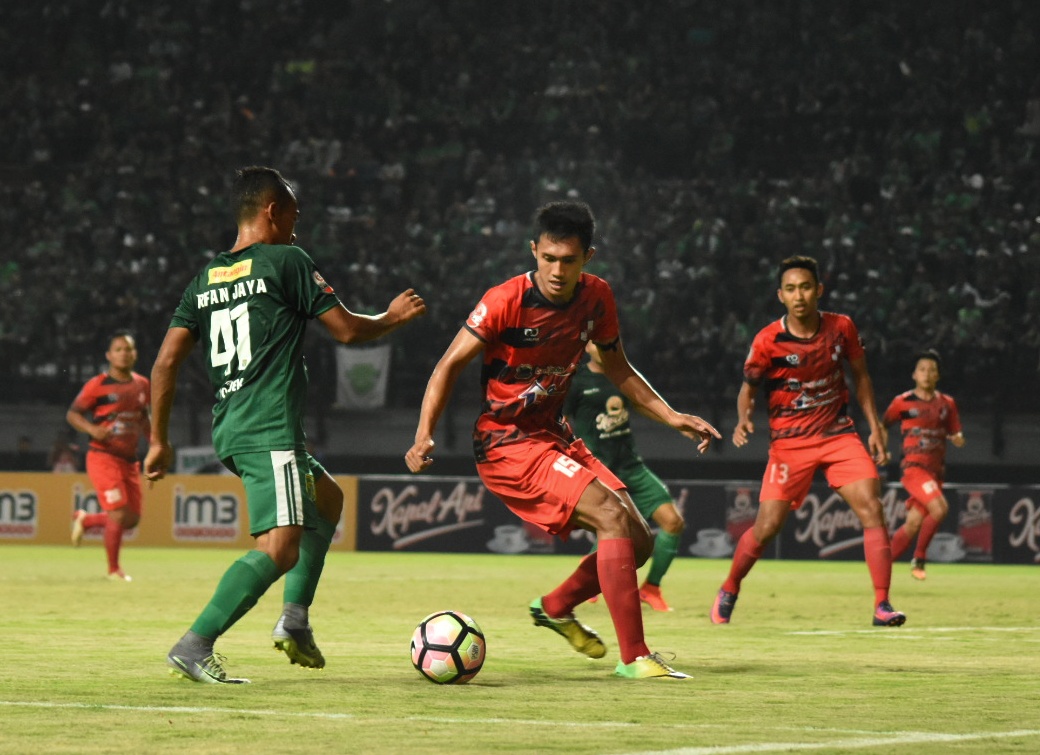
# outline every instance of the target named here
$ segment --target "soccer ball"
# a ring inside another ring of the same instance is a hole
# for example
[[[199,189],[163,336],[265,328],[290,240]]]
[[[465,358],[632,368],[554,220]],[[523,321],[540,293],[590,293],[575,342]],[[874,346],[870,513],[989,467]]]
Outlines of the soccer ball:
[[[486,642],[483,632],[474,620],[460,611],[438,611],[425,617],[414,630],[410,645],[411,659],[414,666],[423,677],[436,684],[461,684],[473,679],[482,667],[486,652]]]

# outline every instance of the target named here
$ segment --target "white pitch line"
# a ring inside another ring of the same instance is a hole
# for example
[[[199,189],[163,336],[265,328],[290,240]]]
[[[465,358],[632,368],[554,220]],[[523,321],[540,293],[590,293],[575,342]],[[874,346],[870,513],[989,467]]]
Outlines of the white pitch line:
[[[833,749],[837,750],[903,746],[911,744],[951,743],[987,739],[1003,739],[1017,737],[1031,737],[1040,736],[1040,730],[1018,730],[1002,732],[976,732],[964,734],[921,733],[906,732],[893,736],[880,736],[822,742],[756,743],[742,745],[695,747],[645,751],[626,755],[742,755],[746,753],[796,752],[812,750]]]
[[[0,706],[57,709],[94,710],[136,712],[156,712],[174,714],[193,714],[246,715],[260,717],[291,717],[335,720],[374,721],[384,725],[390,720],[402,722],[421,722],[439,724],[465,725],[496,724],[534,726],[544,726],[546,721],[504,718],[465,718],[422,716],[402,716],[392,719],[383,713],[366,716],[346,713],[308,712],[288,712],[283,710],[245,709],[217,707],[171,706],[137,706],[117,704],[96,704],[71,702],[9,701],[0,700]],[[616,721],[553,721],[552,726],[591,729],[644,727],[643,723]],[[656,724],[657,728],[686,729],[728,728],[718,724]]]
[[[902,634],[919,633],[985,632],[1008,632],[1012,633],[1025,632],[1040,632],[1040,627],[917,627],[913,628],[882,628],[847,630],[821,630],[791,631],[784,633],[789,635],[812,636],[840,636],[854,634],[873,634],[897,637]]]

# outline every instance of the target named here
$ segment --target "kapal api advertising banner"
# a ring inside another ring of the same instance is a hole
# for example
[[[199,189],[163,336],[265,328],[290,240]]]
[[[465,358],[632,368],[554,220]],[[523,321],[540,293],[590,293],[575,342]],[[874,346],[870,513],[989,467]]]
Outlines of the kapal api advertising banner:
[[[575,531],[566,544],[519,520],[474,477],[393,476],[365,476],[358,478],[357,543],[358,550],[517,553],[587,553],[593,541],[587,532]],[[929,548],[928,559],[933,562],[1040,563],[1040,486],[1014,487],[1000,485],[950,486],[945,487],[951,510]],[[702,481],[674,480],[666,482],[686,522],[679,555],[702,558],[730,558],[741,535],[753,525],[757,511],[758,483],[747,481]],[[863,533],[858,518],[831,488],[817,483],[799,508],[791,512],[781,534],[767,547],[765,558],[852,560],[863,559]],[[884,487],[882,499],[887,521],[892,532],[904,522],[906,494],[897,484]]]

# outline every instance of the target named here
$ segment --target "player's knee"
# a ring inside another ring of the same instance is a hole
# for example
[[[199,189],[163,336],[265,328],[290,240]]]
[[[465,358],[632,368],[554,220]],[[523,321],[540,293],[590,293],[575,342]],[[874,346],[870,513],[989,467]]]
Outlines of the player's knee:
[[[683,518],[678,512],[674,510],[661,518],[658,522],[660,529],[669,534],[674,536],[678,536],[682,535],[685,529],[685,522]]]
[[[605,495],[599,507],[599,537],[617,537],[627,534],[629,514],[618,498],[614,495]]]
[[[295,566],[299,558],[299,551],[298,547],[285,547],[272,552],[266,552],[275,564],[281,574],[285,574]]]
[[[327,521],[335,523],[339,522],[342,514],[344,497],[343,491],[335,481],[328,474],[316,481],[316,505],[320,515]]]

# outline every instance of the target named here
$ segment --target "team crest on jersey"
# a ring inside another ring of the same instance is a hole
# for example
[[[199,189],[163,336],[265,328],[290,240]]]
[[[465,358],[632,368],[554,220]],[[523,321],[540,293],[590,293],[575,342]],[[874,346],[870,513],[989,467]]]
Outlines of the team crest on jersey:
[[[798,354],[789,354],[785,357],[785,361],[793,366],[798,366],[800,363],[800,358]]]
[[[317,286],[321,289],[323,293],[330,294],[334,293],[333,289],[323,278],[318,271],[314,271],[312,275],[313,279]]]
[[[468,318],[468,324],[472,327],[477,328],[481,327],[487,315],[487,307],[483,302],[479,302]]]

